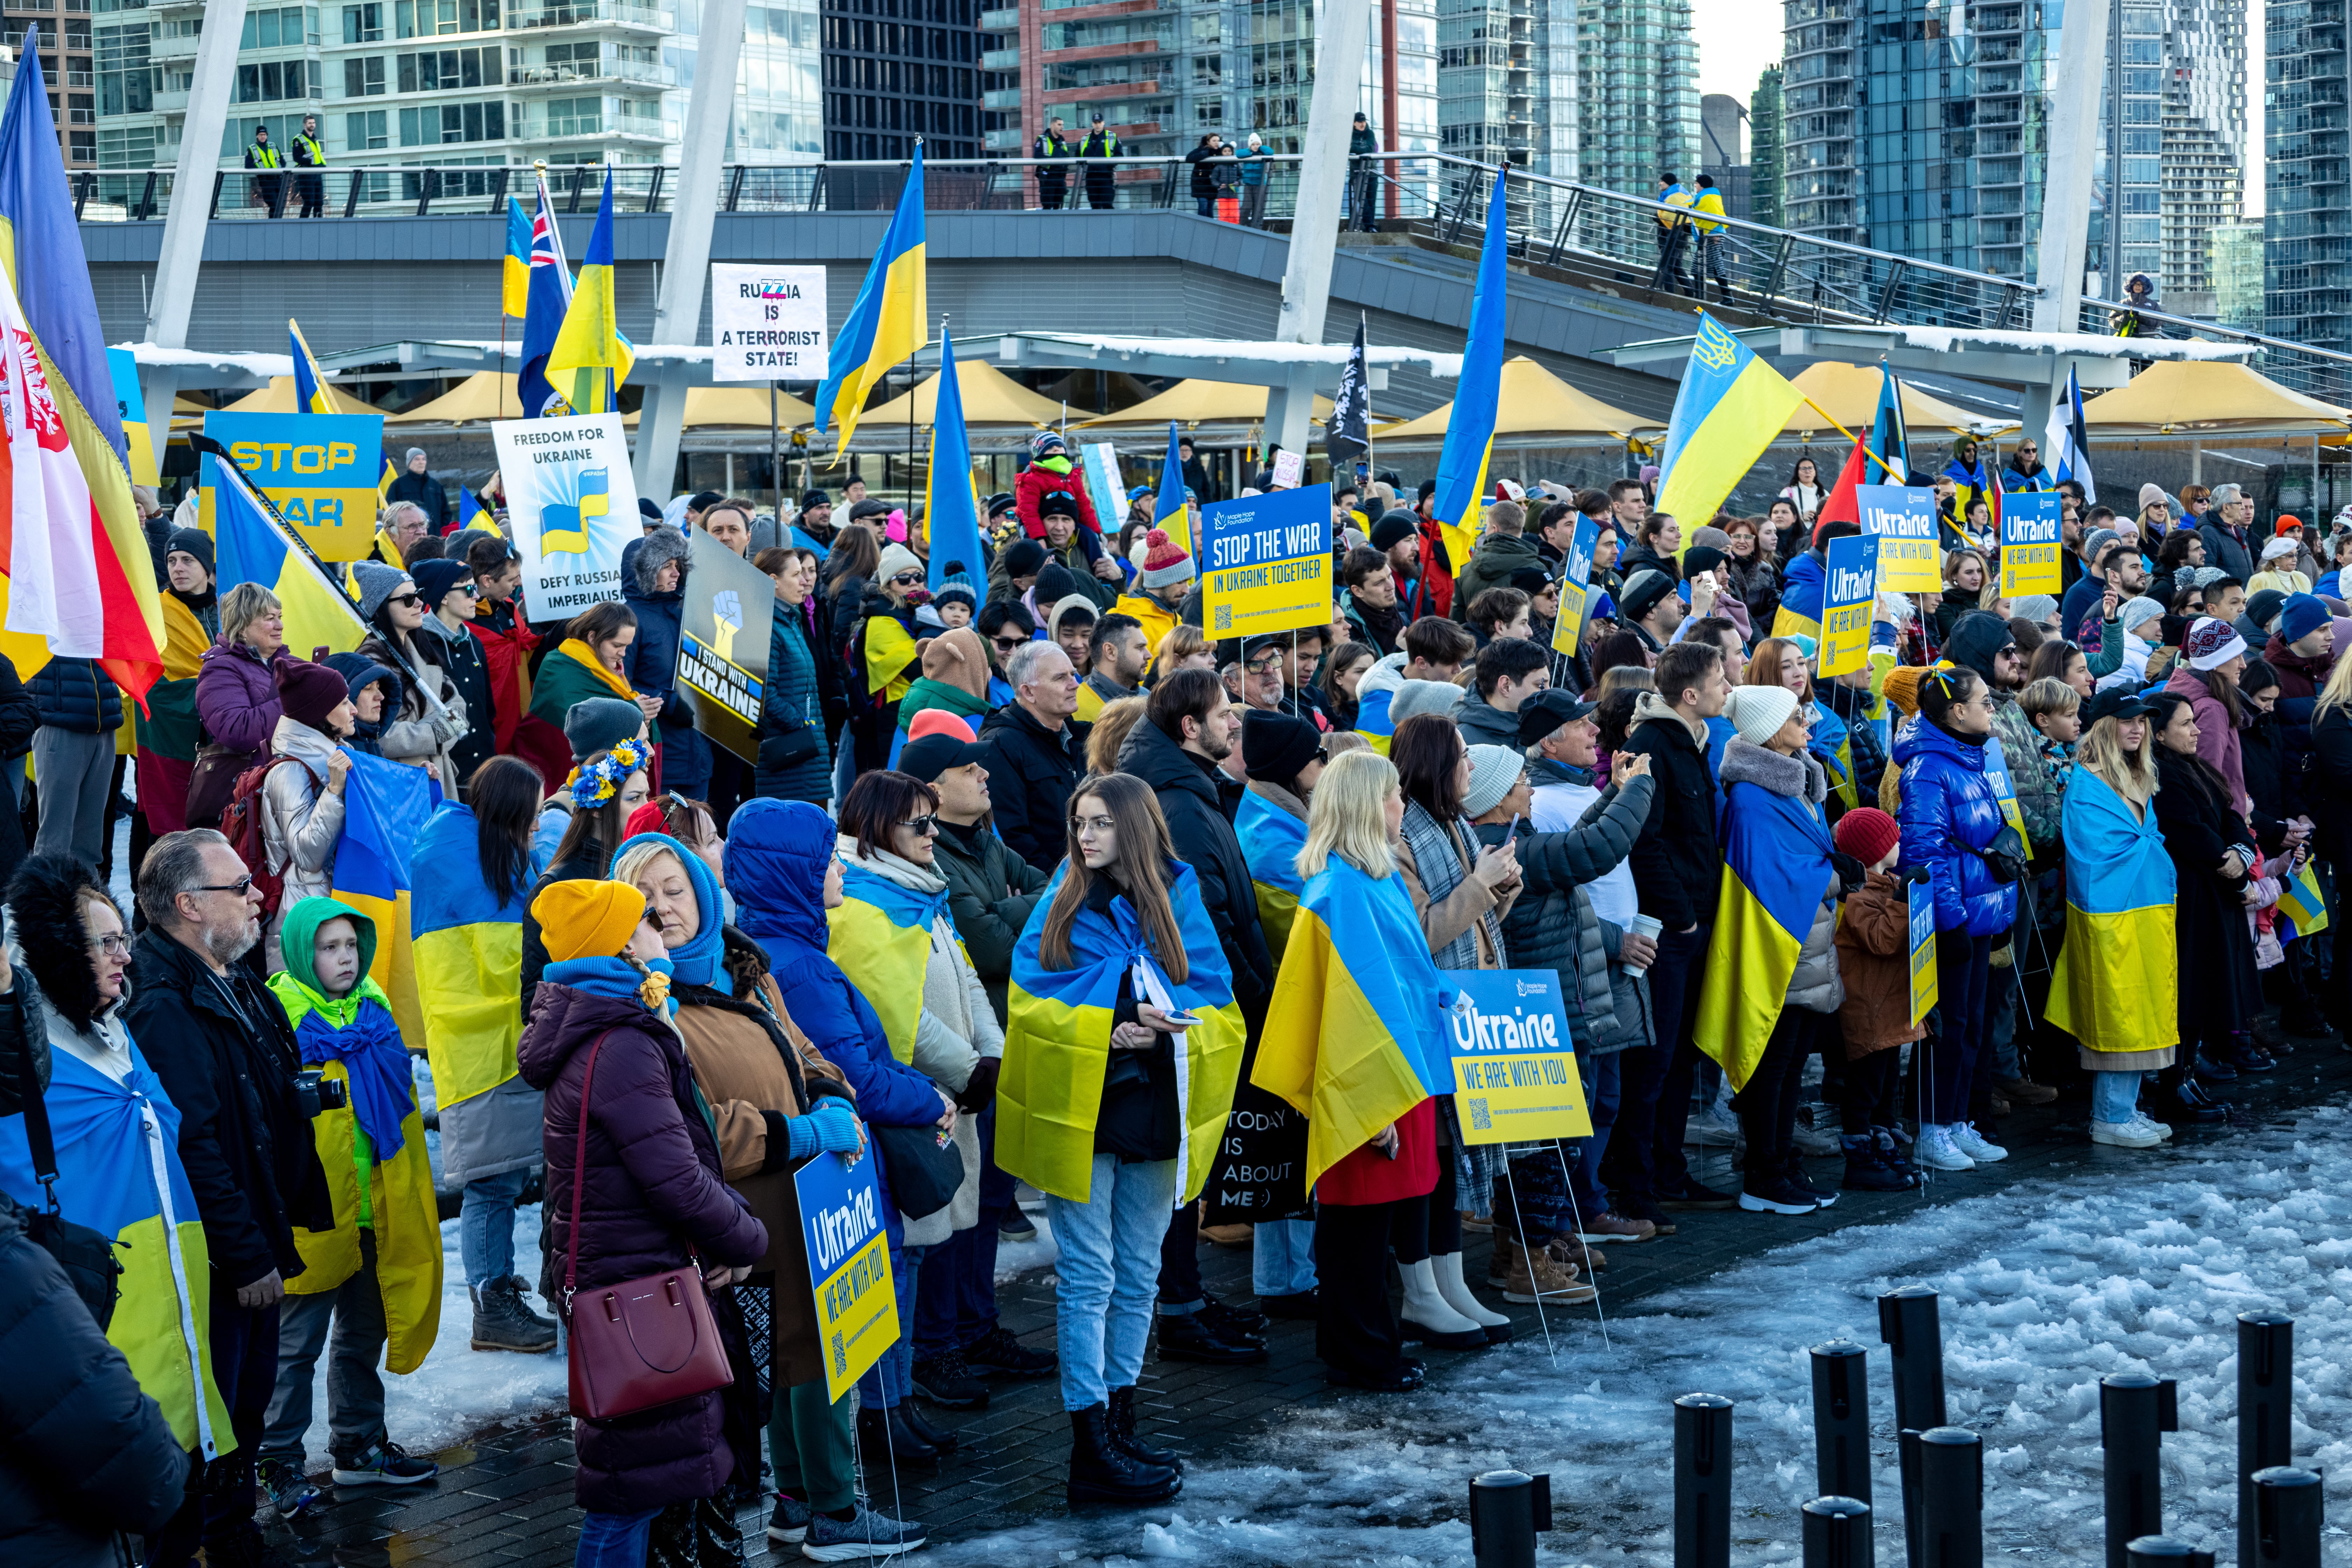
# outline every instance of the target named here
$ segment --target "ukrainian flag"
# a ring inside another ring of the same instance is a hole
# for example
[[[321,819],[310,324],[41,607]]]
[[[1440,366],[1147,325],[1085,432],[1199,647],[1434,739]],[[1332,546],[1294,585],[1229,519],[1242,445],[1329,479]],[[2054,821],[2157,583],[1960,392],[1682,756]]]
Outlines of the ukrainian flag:
[[[1704,310],[1669,422],[1654,510],[1684,520],[1686,537],[1696,523],[1711,518],[1804,399],[1802,394]]]
[[[1262,925],[1270,950],[1278,959],[1286,949],[1304,884],[1296,868],[1296,859],[1306,842],[1306,823],[1250,789],[1242,795],[1234,818],[1234,830],[1251,874]]]
[[[836,461],[852,437],[869,391],[893,368],[928,343],[923,163],[921,143],[917,141],[912,165],[894,216],[845,321],[833,339],[828,373],[814,399],[814,426],[820,434],[830,425],[838,426]]]
[[[446,800],[428,817],[414,839],[408,863],[433,866],[437,872],[411,891],[409,922],[419,1006],[437,1103],[446,1108],[486,1092],[517,1074],[524,886],[504,904],[499,904],[479,870],[477,816],[468,806]]]
[[[1826,577],[1822,561],[1809,551],[1800,552],[1791,559],[1785,574],[1785,586],[1769,634],[1780,637],[1807,637],[1819,641],[1826,592]]]
[[[1507,300],[1506,168],[1496,167],[1465,341],[1463,364],[1438,465],[1431,515],[1439,521],[1453,570],[1458,574],[1467,563],[1480,531],[1483,498],[1498,407]]]
[[[943,333],[942,366],[937,390],[925,512],[929,545],[928,587],[935,594],[953,581],[985,593],[986,566],[982,551],[980,509],[972,486],[972,458],[961,403],[951,339]]]
[[[1832,791],[1847,809],[1853,809],[1858,803],[1848,724],[1826,704],[1817,700],[1813,704],[1813,720],[1808,741],[1808,752],[1825,767]]]
[[[2329,919],[2313,863],[2307,859],[2284,879],[2277,908],[2280,917],[2279,937],[2283,942],[2326,930]]]
[[[1440,1030],[1445,992],[1400,873],[1376,879],[1335,854],[1302,890],[1259,1041],[1251,1082],[1286,1102],[1308,1120],[1307,1182],[1310,1190],[1319,1176],[1426,1098],[1454,1091],[1451,1058]]]
[[[529,294],[529,276],[532,241],[532,226],[518,198],[509,196],[506,252],[502,265],[502,315],[519,319],[526,314]]]
[[[204,1226],[178,1152],[181,1116],[133,1041],[129,1076],[121,1084],[65,1051],[52,1052],[52,1080],[44,1097],[58,1166],[55,1193],[64,1216],[109,1237],[121,1268],[121,1296],[106,1336],[128,1361],[142,1391],[160,1405],[180,1447],[210,1460],[238,1447],[209,1361],[211,1271]],[[43,1190],[34,1178],[24,1117],[0,1119],[0,1188],[29,1210],[46,1207]]]
[[[346,781],[344,826],[331,872],[335,898],[371,918],[381,938],[367,973],[391,1000],[391,1009],[404,1041],[412,1047],[424,1043],[430,1052],[413,943],[412,886],[409,852],[440,798],[440,790],[423,770],[364,753],[348,752],[352,765]]]
[[[495,534],[499,532],[493,512],[482,505],[475,492],[460,484],[457,520],[459,531],[480,531]]]
[[[371,632],[352,599],[248,486],[232,463],[215,456],[214,494],[218,586],[223,590],[249,581],[271,589],[283,606],[285,645],[307,657],[316,647],[352,652]]]
[[[616,411],[615,392],[626,380],[634,361],[633,346],[618,329],[614,289],[612,174],[608,167],[596,223],[560,329],[546,360],[547,379],[560,391],[569,386],[567,400],[575,414],[600,414]]]
[[[1834,880],[1832,837],[1825,823],[1808,803],[1775,794],[1754,783],[1738,782],[1727,787],[1719,836],[1726,864],[1693,1031],[1703,1050],[1721,1065],[1735,1091],[1746,1086],[1783,1010],[1798,959],[1822,899]]]
[[[1167,891],[1185,949],[1188,979],[1173,983],[1151,955],[1145,931],[1126,899],[1114,898],[1107,913],[1080,906],[1070,929],[1071,967],[1048,971],[1040,952],[1044,926],[1068,868],[1066,861],[1037,902],[1014,950],[1008,995],[1009,1013],[998,1102],[995,1155],[1001,1169],[1046,1192],[1081,1204],[1089,1200],[1096,1121],[1109,1058],[1108,1041],[1121,985],[1139,966],[1149,974],[1138,998],[1149,1001],[1156,985],[1177,1009],[1202,1021],[1176,1038],[1176,1068],[1184,1128],[1178,1152],[1178,1202],[1194,1202],[1206,1184],[1215,1150],[1226,1129],[1244,1052],[1245,1026],[1232,991],[1230,967],[1204,907],[1196,872],[1180,862]]]
[[[2089,768],[2075,768],[2061,809],[2067,900],[2066,934],[2059,952],[2045,1010],[2048,1019],[2092,1052],[2122,1053],[2158,1050],[2179,1044],[2175,918],[2176,873],[2152,808],[2137,815],[2112,787]]]
[[[916,676],[908,671],[914,669],[920,654],[914,637],[894,614],[876,614],[866,618],[861,634],[863,660],[868,693],[887,703],[900,700],[910,688]]]
[[[1177,422],[1171,419],[1160,484],[1154,498],[1154,526],[1166,531],[1173,542],[1189,552],[1192,548],[1190,529],[1190,514],[1186,500]]]
[[[341,413],[331,390],[296,321],[289,318],[288,322],[298,412],[331,415]]]
[[[1393,687],[1368,692],[1360,692],[1359,708],[1354,732],[1362,736],[1372,750],[1383,756],[1388,755],[1394,732],[1394,723],[1391,710],[1396,690]]]
[[[948,910],[947,892],[925,896],[845,858],[841,905],[828,910],[828,955],[866,998],[882,1022],[892,1055],[902,1064],[912,1060],[934,925]]]

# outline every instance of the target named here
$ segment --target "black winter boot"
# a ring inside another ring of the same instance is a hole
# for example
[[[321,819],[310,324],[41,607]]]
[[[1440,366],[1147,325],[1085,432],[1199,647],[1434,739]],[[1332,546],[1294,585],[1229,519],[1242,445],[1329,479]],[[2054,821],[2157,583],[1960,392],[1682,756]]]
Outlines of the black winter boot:
[[[1170,1500],[1181,1493],[1181,1477],[1172,1468],[1142,1463],[1118,1447],[1112,1437],[1108,1405],[1099,1404],[1070,1414],[1074,1440],[1066,1492],[1068,1505],[1074,1508],[1090,1503],[1136,1506]]]
[[[1110,1390],[1108,1404],[1109,1428],[1113,1441],[1122,1453],[1145,1464],[1166,1468],[1181,1474],[1182,1465],[1180,1456],[1172,1449],[1147,1446],[1136,1438],[1136,1387],[1130,1386]]]

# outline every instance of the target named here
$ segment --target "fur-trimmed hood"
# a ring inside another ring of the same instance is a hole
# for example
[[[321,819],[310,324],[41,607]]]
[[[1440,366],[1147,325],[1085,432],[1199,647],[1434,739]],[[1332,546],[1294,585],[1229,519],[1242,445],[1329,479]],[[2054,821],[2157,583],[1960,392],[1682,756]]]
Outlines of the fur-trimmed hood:
[[[634,557],[631,565],[638,593],[650,595],[656,592],[655,585],[661,566],[674,563],[680,567],[680,588],[688,569],[689,543],[684,532],[674,527],[665,525],[652,530],[633,544]]]
[[[1727,743],[1718,772],[1725,789],[1734,783],[1748,782],[1783,797],[1804,799],[1818,808],[1826,802],[1828,789],[1824,767],[1808,753],[1787,756],[1734,736]]]
[[[18,952],[54,1014],[77,1030],[89,1027],[102,1011],[83,933],[79,895],[87,888],[111,903],[111,896],[72,855],[51,854],[29,856],[18,868],[7,888],[6,901],[14,920]]]

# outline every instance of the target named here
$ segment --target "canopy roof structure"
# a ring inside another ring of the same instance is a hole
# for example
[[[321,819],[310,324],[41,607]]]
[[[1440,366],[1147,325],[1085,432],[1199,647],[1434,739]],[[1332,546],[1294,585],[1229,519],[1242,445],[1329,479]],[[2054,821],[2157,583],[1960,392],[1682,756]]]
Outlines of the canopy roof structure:
[[[1855,436],[1874,420],[1882,383],[1879,365],[1822,361],[1807,367],[1789,379],[1821,409],[1801,405],[1784,425],[1780,439],[1813,441],[1824,436],[1839,439],[1839,431],[1822,417],[1825,413]],[[2014,421],[1987,420],[1916,388],[1898,374],[1906,429],[1916,431],[1941,429],[1958,433],[1985,434]]]
[[[1495,437],[1497,444],[1537,445],[1550,442],[1620,440],[1643,431],[1659,432],[1663,426],[1591,397],[1525,355],[1509,359],[1502,368]],[[1385,446],[1400,442],[1434,445],[1443,443],[1454,405],[1450,402],[1420,417],[1372,431],[1374,440]]]
[[[1094,411],[1066,405],[1027,389],[978,355],[956,360],[960,394],[967,429],[974,451],[1012,449],[1025,445],[1034,430],[1090,419]],[[907,447],[908,424],[927,433],[934,421],[939,374],[936,370],[908,393],[863,412],[849,450],[864,452],[900,452]],[[829,430],[812,437],[813,444],[829,452],[836,437]]]
[[[1129,408],[1084,421],[1088,428],[1125,426],[1163,426],[1171,420],[1185,427],[1215,422],[1262,423],[1270,393],[1265,385],[1197,379],[1186,380]],[[1317,394],[1312,416],[1318,421],[1328,416],[1331,399]]]
[[[2086,429],[2096,436],[2163,435],[2342,435],[2352,421],[2352,411],[2326,404],[2273,382],[2242,363],[2167,362],[2149,365],[2126,385],[2085,402],[2084,415]]]
[[[290,414],[301,411],[297,406],[294,378],[290,374],[280,376],[272,376],[267,385],[223,406],[220,412]],[[385,415],[386,411],[361,401],[345,390],[334,387],[331,393],[339,412],[360,415]]]
[[[453,426],[523,416],[515,374],[484,370],[468,376],[448,392],[404,412],[387,416],[388,425],[429,425]]]

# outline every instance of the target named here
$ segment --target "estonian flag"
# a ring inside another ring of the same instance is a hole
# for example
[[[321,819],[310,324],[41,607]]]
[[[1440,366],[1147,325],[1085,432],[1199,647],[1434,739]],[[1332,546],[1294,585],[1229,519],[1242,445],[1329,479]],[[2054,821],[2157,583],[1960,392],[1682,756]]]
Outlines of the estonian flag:
[[[2071,368],[2063,395],[2054,400],[2044,434],[2044,448],[2053,485],[2071,479],[2083,486],[2085,505],[2095,504],[2097,499],[2089,455],[2078,374]]]

